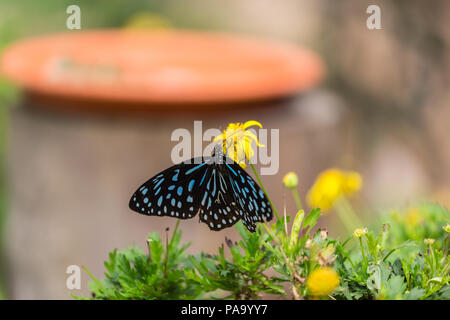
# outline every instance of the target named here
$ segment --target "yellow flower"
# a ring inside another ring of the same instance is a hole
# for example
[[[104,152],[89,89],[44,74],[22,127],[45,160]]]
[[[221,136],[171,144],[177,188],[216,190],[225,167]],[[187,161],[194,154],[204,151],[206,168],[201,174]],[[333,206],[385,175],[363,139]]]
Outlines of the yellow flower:
[[[348,172],[344,172],[343,191],[345,194],[349,194],[349,195],[360,190],[362,186],[362,178],[360,174],[356,172],[350,171]]]
[[[424,243],[427,245],[433,245],[435,241],[435,239],[430,238],[426,238],[425,240],[424,238]]]
[[[413,227],[417,225],[419,223],[420,219],[420,213],[419,209],[415,208],[409,208],[406,213],[405,217],[405,221],[407,225]]]
[[[450,224],[445,225],[447,226],[443,226],[443,229],[448,233],[450,233]]]
[[[368,233],[368,229],[366,228],[359,228],[354,230],[353,235],[356,238],[360,238]]]
[[[247,167],[245,161],[246,161],[252,158],[254,154],[254,151],[251,144],[254,140],[259,148],[265,146],[260,144],[255,134],[248,130],[246,130],[250,127],[255,126],[262,128],[262,126],[259,122],[255,121],[248,121],[244,123],[230,123],[227,128],[221,135],[217,136],[214,140],[216,142],[221,141],[223,145],[223,151],[228,157],[232,159],[237,163],[243,168]]]
[[[362,178],[359,173],[352,171],[344,171],[337,169],[328,169],[320,174],[311,188],[308,192],[307,197],[308,204],[312,207],[320,207],[324,211],[329,210],[340,196],[344,194],[349,196],[360,190],[362,186]]]
[[[288,172],[283,178],[283,182],[284,186],[288,189],[293,189],[297,187],[298,183],[298,177],[296,173],[292,172]]]
[[[339,277],[335,270],[331,268],[327,267],[320,267],[312,272],[308,277],[306,283],[307,286],[313,297],[314,296],[325,296],[333,292],[338,286],[340,282]]]

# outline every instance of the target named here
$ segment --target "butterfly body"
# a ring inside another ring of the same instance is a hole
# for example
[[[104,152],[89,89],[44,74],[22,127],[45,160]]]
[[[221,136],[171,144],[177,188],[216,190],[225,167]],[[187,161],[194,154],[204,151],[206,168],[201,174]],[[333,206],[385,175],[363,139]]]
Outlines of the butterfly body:
[[[212,156],[208,157],[197,157],[173,166],[156,175],[140,186],[130,199],[129,206],[132,210],[145,215],[156,216],[167,216],[182,219],[189,219],[198,215],[200,222],[204,222],[212,230],[217,231],[231,226],[241,220],[250,232],[256,231],[256,222],[270,221],[272,217],[272,209],[270,203],[263,191],[252,178],[236,163],[221,152],[220,148],[216,148]]]

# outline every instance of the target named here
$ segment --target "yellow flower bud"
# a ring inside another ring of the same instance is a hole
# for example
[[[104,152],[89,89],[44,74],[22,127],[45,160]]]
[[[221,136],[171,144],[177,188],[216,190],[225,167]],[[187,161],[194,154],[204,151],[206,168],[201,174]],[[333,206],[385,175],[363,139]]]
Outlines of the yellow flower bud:
[[[360,238],[368,233],[368,229],[366,228],[359,228],[354,230],[353,235],[356,238]]]
[[[450,224],[445,225],[447,226],[443,226],[443,229],[448,233],[450,233]]]
[[[298,183],[298,177],[296,173],[292,172],[288,172],[283,178],[283,182],[284,186],[288,189],[294,189],[297,187]]]
[[[426,238],[425,240],[424,238],[424,243],[427,245],[433,245],[435,243],[435,239],[430,238]]]
[[[307,279],[306,284],[312,296],[325,296],[331,293],[338,287],[340,282],[339,277],[337,273],[334,269],[327,267],[320,267],[312,272]]]

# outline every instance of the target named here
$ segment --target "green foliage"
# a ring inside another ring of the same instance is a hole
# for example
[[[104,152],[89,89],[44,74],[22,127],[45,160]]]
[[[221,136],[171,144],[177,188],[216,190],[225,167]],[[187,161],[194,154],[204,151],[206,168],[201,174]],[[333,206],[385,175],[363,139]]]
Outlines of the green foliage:
[[[134,247],[121,251],[115,250],[109,254],[109,261],[105,262],[105,280],[94,279],[89,285],[95,299],[192,299],[199,298],[202,291],[198,283],[186,278],[184,270],[192,268],[184,251],[190,244],[180,245],[181,232],[176,230],[171,239],[163,242],[157,233],[151,233],[147,239],[148,247],[147,255],[142,249]]]
[[[408,207],[401,210],[396,210],[388,214],[387,218],[385,218],[391,227],[391,235],[390,240],[394,246],[409,240],[413,240],[422,243],[424,238],[430,238],[435,239],[439,248],[442,245],[441,240],[445,239],[446,232],[443,230],[442,226],[450,222],[450,217],[447,209],[436,203],[429,203],[425,202],[417,205]]]
[[[155,232],[149,235],[147,253],[136,247],[110,253],[109,261],[105,262],[106,271],[104,281],[93,278],[90,288],[95,299],[255,299],[268,294],[286,298],[305,299],[312,298],[307,279],[314,270],[325,267],[332,267],[338,272],[340,283],[330,296],[334,299],[450,299],[448,246],[450,241],[447,232],[439,232],[434,244],[425,245],[422,241],[407,240],[397,245],[398,233],[388,224],[384,224],[378,234],[371,231],[359,238],[350,235],[343,241],[329,238],[325,229],[313,230],[320,216],[320,210],[314,209],[307,215],[300,209],[291,225],[288,217],[282,217],[271,225],[260,224],[256,233],[249,233],[241,223],[235,224],[241,238],[236,243],[226,238],[226,246],[220,246],[216,255],[203,254],[189,255],[184,252],[189,244],[181,244],[181,231],[175,230],[170,240],[167,234],[164,241]],[[444,211],[434,223],[442,227],[448,220],[448,211]],[[387,215],[384,220],[391,221],[392,215]]]
[[[370,232],[361,240],[359,249],[348,250],[342,245],[337,247],[338,257],[336,266],[341,276],[341,285],[339,290],[335,293],[337,298],[356,299],[364,298],[369,299],[447,299],[449,290],[449,274],[448,269],[450,261],[448,255],[448,248],[439,251],[439,243],[444,242],[444,238],[448,238],[447,234],[442,233],[440,239],[438,238],[434,244],[426,246],[421,242],[408,240],[397,246],[391,246],[390,243],[396,242],[390,234],[391,229],[389,225],[384,224],[381,233],[377,236]],[[436,221],[442,228],[444,221]],[[364,259],[363,252],[368,253]]]
[[[190,257],[194,269],[186,270],[186,275],[194,281],[200,284],[205,291],[219,293],[222,291],[226,292],[223,298],[244,299],[253,299],[258,298],[261,293],[278,294],[284,295],[284,291],[281,285],[279,285],[279,279],[263,274],[276,262],[276,258],[273,253],[265,249],[264,245],[270,237],[259,228],[257,232],[248,234],[241,222],[235,225],[243,239],[238,242],[233,244],[231,240],[226,239],[228,250],[231,256],[231,259],[226,258],[224,246],[220,247],[218,254],[210,258],[202,256]]]

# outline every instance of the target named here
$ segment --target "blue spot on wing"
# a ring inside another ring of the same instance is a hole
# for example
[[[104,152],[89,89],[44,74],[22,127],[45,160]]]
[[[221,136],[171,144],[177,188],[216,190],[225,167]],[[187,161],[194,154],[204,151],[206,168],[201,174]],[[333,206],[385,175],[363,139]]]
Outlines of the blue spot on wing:
[[[233,169],[227,162],[226,165],[232,172],[235,176],[237,176],[237,172],[236,174],[235,170],[233,170]]]
[[[193,172],[197,170],[206,164],[207,163],[202,163],[193,168],[185,172],[187,173],[184,174],[188,175]]]
[[[190,192],[192,191],[195,183],[195,180],[193,179],[189,182],[188,191]]]
[[[204,174],[200,183],[200,185],[202,185],[205,178],[207,174],[208,170],[206,170]]]
[[[155,190],[163,183],[164,179],[163,177],[154,187],[153,189]]]
[[[179,169],[175,169],[175,174],[172,178],[172,181],[178,181],[178,176],[180,171]]]

